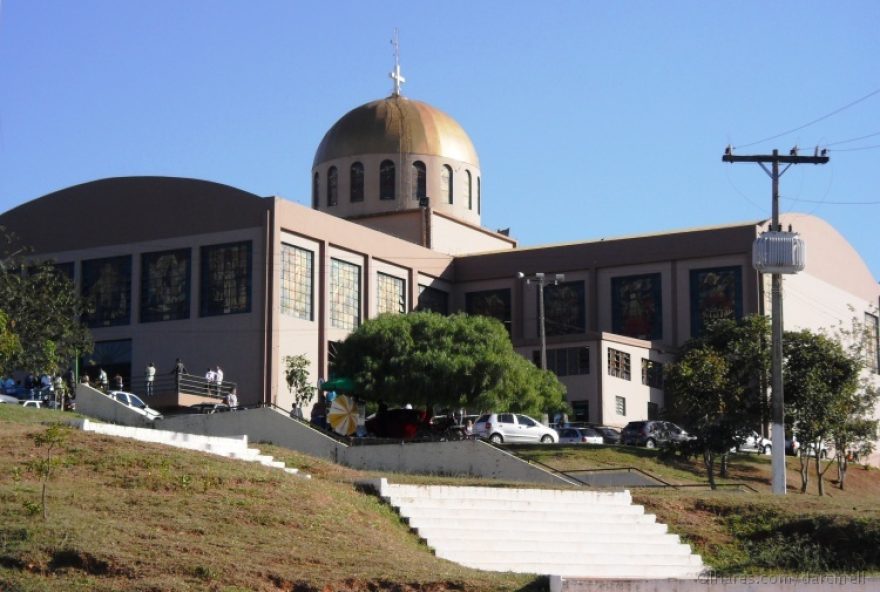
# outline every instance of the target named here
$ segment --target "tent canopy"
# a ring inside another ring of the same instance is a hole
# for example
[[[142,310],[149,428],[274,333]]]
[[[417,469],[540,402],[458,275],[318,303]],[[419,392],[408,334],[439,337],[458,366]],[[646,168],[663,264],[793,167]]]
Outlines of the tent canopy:
[[[335,391],[347,393],[353,392],[355,389],[354,381],[352,379],[345,377],[340,377],[324,381],[320,388],[324,391]]]

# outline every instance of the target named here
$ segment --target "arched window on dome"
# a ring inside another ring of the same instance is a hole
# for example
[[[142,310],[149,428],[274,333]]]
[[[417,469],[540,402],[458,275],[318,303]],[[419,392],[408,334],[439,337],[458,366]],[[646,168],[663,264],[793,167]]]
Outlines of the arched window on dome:
[[[364,201],[364,168],[363,164],[359,162],[356,162],[351,165],[350,172],[350,202],[360,202]]]
[[[477,176],[477,210],[478,216],[481,212],[481,177]]]
[[[393,162],[389,160],[384,160],[380,166],[380,199],[385,200],[391,200],[395,199],[395,166]]]
[[[427,197],[426,166],[422,161],[415,161],[412,166],[412,199],[421,203]]]
[[[441,172],[441,193],[446,199],[448,204],[453,204],[454,199],[453,186],[453,175],[452,168],[447,165],[443,165]]]
[[[328,207],[336,206],[338,202],[338,174],[336,166],[331,166],[328,172],[327,195],[327,203]]]
[[[319,209],[319,173],[315,172],[313,177],[312,196],[312,205],[313,209]]]
[[[473,209],[472,180],[472,175],[470,171],[466,169],[466,191],[468,206],[469,210]]]

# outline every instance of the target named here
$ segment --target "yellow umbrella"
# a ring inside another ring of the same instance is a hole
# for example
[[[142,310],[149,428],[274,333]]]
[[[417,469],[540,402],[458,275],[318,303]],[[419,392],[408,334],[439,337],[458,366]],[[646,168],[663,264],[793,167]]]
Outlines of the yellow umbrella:
[[[336,432],[342,435],[352,435],[357,429],[358,410],[354,399],[341,394],[335,398],[332,403],[328,415],[328,419],[331,425]]]

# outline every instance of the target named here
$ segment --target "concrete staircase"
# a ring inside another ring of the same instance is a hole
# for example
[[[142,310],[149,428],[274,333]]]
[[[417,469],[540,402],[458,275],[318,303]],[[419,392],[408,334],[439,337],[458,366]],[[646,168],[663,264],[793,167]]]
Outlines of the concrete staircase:
[[[198,451],[244,461],[257,462],[267,467],[281,469],[286,473],[307,479],[311,478],[309,474],[300,473],[297,468],[287,467],[284,462],[275,460],[272,456],[260,454],[260,450],[248,446],[248,436],[230,437],[208,436],[203,435],[102,423],[85,419],[73,423],[82,430],[107,435],[136,439],[141,441],[157,443],[185,449]]]
[[[380,496],[399,512],[435,552],[437,556],[470,567],[492,571],[506,571],[581,578],[650,579],[695,579],[704,570],[701,558],[649,514],[645,514],[642,506],[634,505],[629,492],[441,486],[397,485],[381,479],[374,484]]]

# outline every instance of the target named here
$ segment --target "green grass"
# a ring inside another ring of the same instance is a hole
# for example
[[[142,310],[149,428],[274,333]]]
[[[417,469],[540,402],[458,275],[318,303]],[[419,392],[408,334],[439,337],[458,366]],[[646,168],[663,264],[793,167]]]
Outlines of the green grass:
[[[287,451],[315,476],[308,481],[260,466],[128,440],[70,430],[49,490],[48,521],[28,508],[39,503],[40,480],[28,467],[41,455],[27,436],[46,429],[40,422],[53,417],[45,411],[0,406],[0,563],[0,590],[219,590],[347,590],[521,590],[546,588],[546,580],[532,576],[485,573],[437,559],[386,505],[373,496],[359,492],[353,484],[362,474]]]
[[[360,479],[383,476],[394,482],[506,486],[518,484],[440,476],[392,475],[357,471],[279,447],[257,444],[262,450],[314,476],[305,481],[265,467],[123,439],[69,430],[49,487],[48,521],[42,520],[38,463],[45,453],[28,436],[46,430],[44,422],[60,417],[54,412],[0,405],[0,590],[60,590],[210,590],[215,591],[422,590],[545,590],[546,578],[482,572],[437,559],[384,503],[356,487]],[[827,496],[819,497],[814,489],[777,498],[770,494],[768,457],[742,454],[733,458],[730,481],[746,481],[760,493],[687,489],[633,489],[633,497],[679,534],[720,574],[880,571],[880,471],[851,468],[846,492],[827,482]],[[562,470],[634,466],[679,485],[705,482],[701,464],[689,459],[660,457],[656,451],[626,447],[520,447],[516,453]],[[790,459],[789,485],[797,485],[796,460]]]

